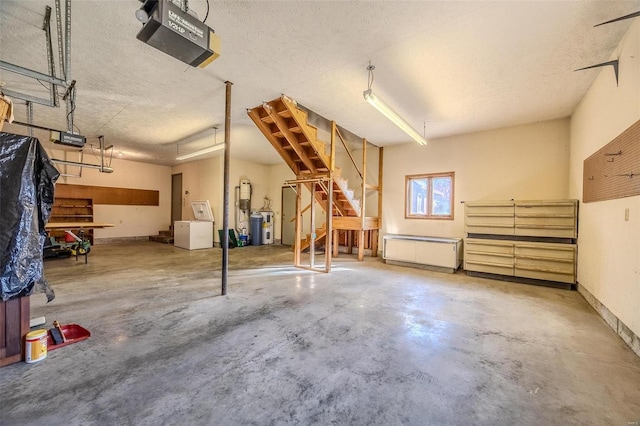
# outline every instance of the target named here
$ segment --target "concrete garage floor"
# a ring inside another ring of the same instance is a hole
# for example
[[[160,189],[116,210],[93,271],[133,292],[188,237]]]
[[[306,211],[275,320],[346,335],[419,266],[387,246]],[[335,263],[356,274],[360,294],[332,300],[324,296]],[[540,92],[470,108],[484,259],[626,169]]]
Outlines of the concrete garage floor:
[[[92,331],[91,339],[52,352],[38,364],[19,363],[0,369],[0,425],[112,425],[230,425],[337,424],[360,425],[565,425],[569,424],[634,425],[640,422],[640,360],[586,303],[577,292],[502,282],[386,265],[377,257],[360,263],[346,254],[334,261],[334,271],[329,275],[293,269],[291,251],[278,245],[232,249],[229,296],[220,297],[220,249],[189,251],[154,243],[94,246],[88,264],[70,259],[47,261],[44,269],[58,297],[46,306],[43,295],[32,296],[32,315],[67,323],[77,323]]]

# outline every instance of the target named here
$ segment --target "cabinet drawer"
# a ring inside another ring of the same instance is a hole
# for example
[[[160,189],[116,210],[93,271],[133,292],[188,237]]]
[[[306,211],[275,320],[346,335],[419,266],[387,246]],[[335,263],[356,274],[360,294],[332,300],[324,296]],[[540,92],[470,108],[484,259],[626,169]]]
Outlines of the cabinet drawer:
[[[577,238],[577,203],[574,199],[566,201],[526,201],[516,202],[515,207],[515,235],[551,237],[570,238]]]
[[[468,271],[489,273],[502,275],[509,276],[513,276],[514,272],[513,263],[509,264],[500,264],[483,261],[469,260],[465,260],[465,265],[464,269]]]
[[[479,252],[489,254],[503,254],[514,255],[514,243],[510,241],[490,240],[467,238],[464,244],[465,257],[468,252]]]
[[[537,244],[533,243],[521,244],[515,243],[515,275],[529,278],[570,283],[575,283],[575,272],[576,246],[568,244]]]
[[[500,235],[514,235],[514,206],[513,202],[507,201],[505,202],[485,202],[481,203],[477,202],[469,203],[465,203],[465,224],[467,233],[493,234]]]
[[[513,242],[508,242],[493,240],[472,239],[468,238],[464,244],[464,254],[465,270],[505,275],[513,275],[513,255],[514,251]]]

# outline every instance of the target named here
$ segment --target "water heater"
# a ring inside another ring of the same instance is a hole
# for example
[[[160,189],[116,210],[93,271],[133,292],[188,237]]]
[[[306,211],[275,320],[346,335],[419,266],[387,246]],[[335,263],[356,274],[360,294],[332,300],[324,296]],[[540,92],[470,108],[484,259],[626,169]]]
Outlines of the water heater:
[[[239,209],[245,211],[250,210],[251,192],[251,185],[249,179],[241,179],[240,181],[239,200],[238,205]]]

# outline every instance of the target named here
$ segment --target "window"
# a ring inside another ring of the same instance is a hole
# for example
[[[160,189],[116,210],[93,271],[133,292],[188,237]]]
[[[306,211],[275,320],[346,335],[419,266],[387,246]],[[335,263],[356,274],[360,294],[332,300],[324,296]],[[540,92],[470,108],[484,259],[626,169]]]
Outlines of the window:
[[[406,194],[405,203],[406,209],[405,218],[412,218],[446,219],[453,220],[454,177],[454,172],[413,175],[406,176]]]

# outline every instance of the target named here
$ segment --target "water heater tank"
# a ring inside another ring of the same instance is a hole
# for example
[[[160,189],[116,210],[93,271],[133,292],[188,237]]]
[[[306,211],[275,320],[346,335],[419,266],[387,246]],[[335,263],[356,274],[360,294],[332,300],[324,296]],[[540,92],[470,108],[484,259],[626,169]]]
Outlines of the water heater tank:
[[[250,209],[251,189],[251,185],[249,179],[240,179],[240,185],[239,208],[245,211]]]

